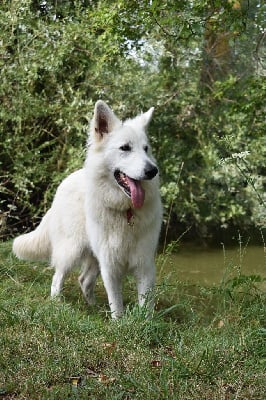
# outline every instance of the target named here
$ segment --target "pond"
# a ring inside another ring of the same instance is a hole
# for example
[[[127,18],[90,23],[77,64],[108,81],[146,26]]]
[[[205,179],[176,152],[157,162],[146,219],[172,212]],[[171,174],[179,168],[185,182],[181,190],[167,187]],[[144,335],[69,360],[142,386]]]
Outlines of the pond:
[[[181,244],[178,252],[170,255],[163,262],[159,259],[157,264],[159,281],[166,276],[173,280],[189,281],[195,283],[206,285],[210,285],[221,282],[222,279],[231,276],[237,276],[239,272],[246,275],[259,275],[266,278],[266,249],[262,246],[251,245],[240,249],[240,247],[230,248],[208,248],[196,246],[188,244]]]

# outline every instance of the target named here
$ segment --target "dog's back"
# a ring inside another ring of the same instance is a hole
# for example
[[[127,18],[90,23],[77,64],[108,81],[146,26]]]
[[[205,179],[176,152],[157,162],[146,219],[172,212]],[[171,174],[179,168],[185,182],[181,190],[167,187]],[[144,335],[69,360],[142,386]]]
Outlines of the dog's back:
[[[55,197],[51,207],[41,220],[41,222],[34,231],[24,234],[16,238],[13,243],[13,251],[18,258],[31,261],[52,261],[54,254],[58,252],[58,248],[63,247],[62,255],[68,253],[67,243],[71,241],[71,245],[75,248],[79,248],[81,253],[86,245],[87,241],[85,230],[84,196],[85,190],[85,183],[84,170],[82,169],[73,173],[63,180],[57,189]]]

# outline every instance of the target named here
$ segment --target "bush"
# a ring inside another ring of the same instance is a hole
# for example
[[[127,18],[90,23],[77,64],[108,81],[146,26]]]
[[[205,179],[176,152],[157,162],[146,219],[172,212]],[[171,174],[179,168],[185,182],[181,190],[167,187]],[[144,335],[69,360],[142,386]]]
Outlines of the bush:
[[[192,9],[186,2],[167,2],[168,9],[156,3],[113,1],[91,2],[87,1],[45,2],[24,0],[10,4],[5,1],[0,5],[0,18],[2,27],[0,64],[1,68],[0,95],[1,104],[0,133],[0,193],[0,235],[4,237],[32,227],[49,207],[56,187],[62,178],[83,164],[88,122],[92,114],[94,102],[100,98],[107,100],[121,118],[129,117],[152,106],[157,109],[150,127],[151,140],[161,171],[162,196],[165,207],[165,221],[174,237],[189,228],[192,234],[205,238],[212,236],[217,230],[235,227],[247,230],[265,225],[265,201],[263,197],[265,144],[263,133],[265,129],[263,109],[264,103],[265,84],[259,68],[252,61],[252,50],[259,52],[260,9],[253,5],[239,16],[238,11],[230,5],[209,11],[211,25],[203,24],[206,18],[204,4],[199,0]],[[233,42],[238,51],[231,58],[231,62],[209,81],[204,75],[213,71],[214,62],[224,65],[217,55],[209,54],[212,62],[207,66],[206,49],[209,36],[230,38],[222,43],[230,50]],[[179,34],[181,22],[184,27],[183,36]],[[246,62],[247,69],[241,73]],[[226,28],[229,36],[223,35]]]

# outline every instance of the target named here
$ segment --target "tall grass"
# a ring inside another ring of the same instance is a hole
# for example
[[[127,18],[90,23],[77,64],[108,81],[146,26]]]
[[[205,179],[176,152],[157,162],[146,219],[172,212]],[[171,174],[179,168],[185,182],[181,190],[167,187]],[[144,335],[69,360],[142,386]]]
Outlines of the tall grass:
[[[266,332],[264,295],[257,285],[258,278],[249,278],[242,275],[227,276],[219,286],[207,287],[172,281],[165,277],[157,287],[157,304],[153,319],[147,321],[143,313],[135,304],[135,290],[132,279],[125,281],[126,312],[123,318],[113,322],[109,316],[106,296],[100,280],[97,286],[98,305],[87,309],[78,287],[75,273],[68,278],[64,291],[64,299],[60,302],[50,300],[49,295],[52,272],[43,265],[35,265],[15,260],[11,253],[11,243],[0,244],[0,272],[1,276],[0,305],[1,344],[0,353],[0,398],[9,399],[171,399],[218,399],[263,399],[265,379],[265,354],[263,346]]]

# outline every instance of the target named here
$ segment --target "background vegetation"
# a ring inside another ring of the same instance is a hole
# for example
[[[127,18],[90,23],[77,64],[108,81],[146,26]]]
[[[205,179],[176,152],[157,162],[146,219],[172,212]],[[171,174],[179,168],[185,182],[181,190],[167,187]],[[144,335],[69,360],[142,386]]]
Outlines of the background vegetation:
[[[0,43],[0,194],[0,234],[2,238],[33,226],[49,206],[56,187],[63,177],[81,166],[84,160],[87,126],[92,114],[94,102],[100,98],[105,99],[122,119],[153,106],[157,109],[150,130],[151,140],[160,166],[165,217],[169,236],[175,237],[188,229],[192,236],[210,238],[218,232],[239,228],[248,230],[265,226],[265,199],[263,189],[265,174],[265,75],[263,49],[265,21],[265,3],[259,0],[245,1],[230,0],[154,1],[26,0],[2,0],[0,7],[1,38]]]

